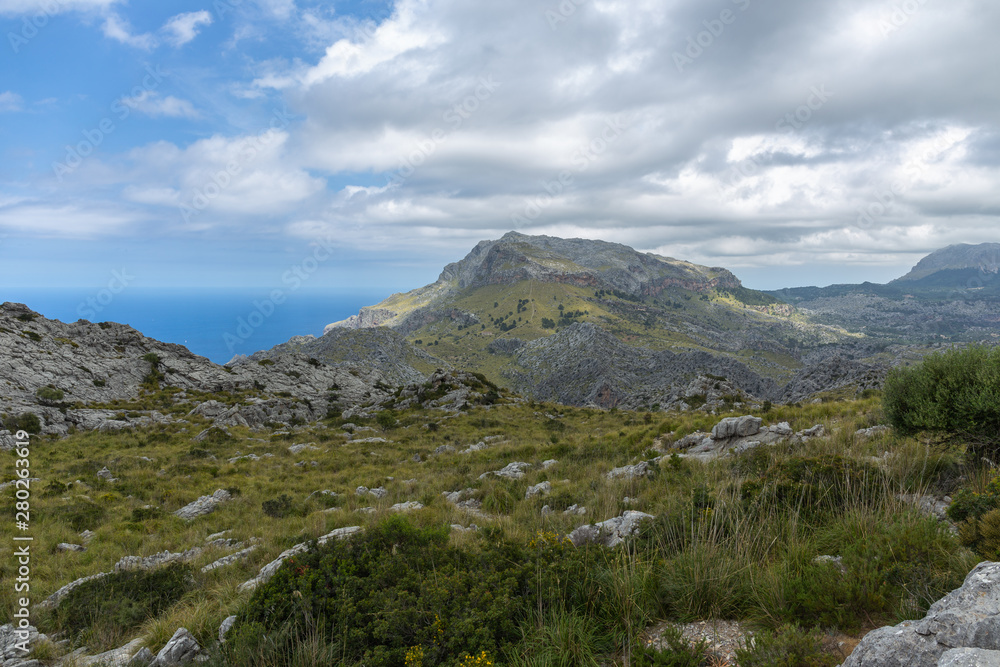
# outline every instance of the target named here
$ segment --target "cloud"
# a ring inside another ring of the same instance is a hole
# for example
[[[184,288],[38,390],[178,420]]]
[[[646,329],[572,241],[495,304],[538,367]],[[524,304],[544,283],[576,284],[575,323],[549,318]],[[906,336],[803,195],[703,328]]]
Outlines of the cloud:
[[[44,14],[53,15],[71,11],[95,11],[104,10],[122,1],[120,0],[0,0],[0,15]]]
[[[162,29],[167,35],[166,39],[175,47],[179,47],[193,40],[198,34],[200,27],[211,25],[213,21],[211,14],[207,11],[202,11],[179,14],[169,19]]]
[[[147,50],[153,49],[158,43],[156,37],[150,33],[136,34],[132,33],[132,28],[128,21],[119,16],[118,14],[112,13],[106,18],[102,28],[103,34],[108,38],[138,49]]]
[[[121,103],[132,109],[153,117],[163,117],[197,119],[200,115],[191,102],[171,96],[161,97],[157,91],[144,91],[137,96],[121,98]]]
[[[0,93],[0,112],[11,112],[20,111],[23,107],[23,99],[19,94],[9,91]]]
[[[143,215],[133,211],[129,211],[118,204],[105,202],[77,204],[54,204],[29,201],[10,206],[0,207],[0,229],[13,231],[28,232],[36,236],[60,238],[89,238],[127,231],[141,223]]]

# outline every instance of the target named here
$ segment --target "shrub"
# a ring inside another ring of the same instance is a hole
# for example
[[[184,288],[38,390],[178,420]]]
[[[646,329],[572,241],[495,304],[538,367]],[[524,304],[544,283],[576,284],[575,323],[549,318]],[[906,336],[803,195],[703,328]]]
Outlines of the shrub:
[[[126,637],[148,620],[157,616],[194,587],[190,566],[176,563],[149,571],[122,571],[83,583],[71,591],[53,612],[53,620],[56,627],[95,648],[94,642],[108,646],[118,646],[122,638]]]
[[[737,649],[736,655],[738,664],[742,667],[833,667],[841,661],[832,655],[824,653],[822,646],[822,635],[816,630],[807,632],[796,626],[787,626],[777,633],[764,630],[755,634],[752,648]]]
[[[52,385],[46,385],[48,386],[41,387],[36,391],[36,395],[43,403],[52,403],[60,401],[64,398],[65,394],[63,390],[57,388]]]
[[[883,405],[886,416],[891,425],[906,435],[922,431],[934,431],[966,435],[995,445],[1000,429],[1000,348],[974,347],[952,350],[927,356],[920,365],[909,368],[895,368],[888,374],[883,390]]]
[[[292,505],[292,500],[287,494],[283,494],[277,498],[263,501],[262,506],[262,510],[265,515],[274,518],[283,518],[291,513]]]
[[[28,412],[29,413],[23,413],[15,417],[4,415],[3,422],[4,426],[13,433],[22,430],[30,434],[40,434],[42,430],[42,425],[40,419],[36,414]]]
[[[397,418],[394,412],[390,410],[382,410],[376,414],[376,423],[384,430],[388,430],[397,424]]]
[[[391,517],[348,540],[336,541],[288,560],[269,582],[256,590],[239,615],[232,636],[223,649],[230,663],[251,666],[287,663],[288,648],[320,636],[327,651],[334,647],[337,664],[371,664],[404,665],[409,654],[412,665],[419,654],[422,664],[451,666],[467,664],[470,657],[493,656],[512,652],[522,636],[521,626],[533,608],[546,615],[556,600],[570,607],[584,605],[591,595],[601,600],[597,590],[584,590],[589,550],[566,548],[558,539],[541,539],[528,548],[503,540],[497,530],[481,530],[479,548],[461,548],[449,544],[447,527],[416,529],[403,517]]]

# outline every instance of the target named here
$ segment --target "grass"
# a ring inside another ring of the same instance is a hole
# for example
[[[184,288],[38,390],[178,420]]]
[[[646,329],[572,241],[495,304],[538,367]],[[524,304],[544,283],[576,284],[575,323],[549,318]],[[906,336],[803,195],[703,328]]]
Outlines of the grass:
[[[523,641],[504,664],[560,664],[553,656],[569,651],[578,664],[630,659],[639,634],[653,622],[736,619],[781,633],[792,624],[854,632],[922,615],[931,602],[958,585],[977,558],[938,524],[897,499],[898,493],[950,493],[978,475],[961,447],[888,433],[863,441],[854,432],[883,421],[878,397],[795,406],[775,405],[763,416],[767,425],[787,420],[795,431],[823,423],[830,436],[705,464],[667,456],[649,479],[607,480],[609,469],[647,459],[655,449],[696,430],[706,430],[727,414],[612,412],[528,402],[477,409],[454,416],[437,411],[412,410],[395,413],[395,422],[354,420],[390,442],[352,444],[337,418],[279,435],[231,428],[232,438],[192,444],[191,439],[210,424],[163,390],[115,408],[126,412],[144,404],[169,405],[175,423],[119,433],[76,433],[60,440],[38,437],[32,441],[32,475],[42,479],[32,487],[32,596],[37,602],[73,579],[112,569],[121,556],[185,551],[221,530],[236,541],[258,540],[258,548],[242,561],[203,574],[199,568],[232,551],[211,547],[190,562],[192,585],[157,613],[124,632],[77,634],[93,653],[142,635],[155,652],[182,624],[209,646],[222,619],[241,610],[249,598],[236,587],[289,547],[346,525],[370,526],[390,515],[391,505],[416,499],[426,507],[407,516],[416,527],[477,524],[524,545],[541,533],[560,535],[635,508],[657,517],[629,547],[609,552],[592,574],[608,594],[602,610],[570,607],[525,620]],[[182,506],[217,489],[230,489],[235,498],[204,517],[185,522],[172,514]],[[441,492],[471,488],[487,517],[448,505]],[[533,464],[521,481],[478,477],[514,460]],[[314,645],[288,649],[303,654],[298,664],[323,664],[324,638],[315,636]],[[96,533],[84,553],[56,551],[59,542],[80,543],[83,529]],[[546,480],[553,484],[550,495],[524,500],[526,487]],[[840,555],[848,574],[812,561],[819,555]],[[11,587],[0,592],[0,613],[10,617],[16,603]],[[451,543],[474,550],[479,536],[452,531]],[[484,450],[463,455],[460,450],[491,435],[503,435]],[[386,488],[386,498],[355,495],[357,486]],[[43,632],[56,630],[59,619],[47,614],[36,617]],[[564,515],[560,509],[575,503],[588,508],[585,516]],[[318,449],[291,455],[289,445],[313,442]],[[119,481],[109,484],[95,474],[106,465]],[[8,561],[0,562],[0,577],[10,581],[15,572]],[[446,443],[460,451],[434,456],[434,449]],[[3,512],[13,515],[12,499],[0,501]],[[314,492],[326,489],[338,493],[335,501]],[[246,401],[250,394],[224,397],[227,402]],[[544,471],[539,464],[550,458],[560,463]],[[808,643],[799,635],[785,634],[799,644]],[[249,453],[260,459],[228,460]],[[542,516],[545,504],[558,510]],[[373,514],[355,512],[373,506]]]

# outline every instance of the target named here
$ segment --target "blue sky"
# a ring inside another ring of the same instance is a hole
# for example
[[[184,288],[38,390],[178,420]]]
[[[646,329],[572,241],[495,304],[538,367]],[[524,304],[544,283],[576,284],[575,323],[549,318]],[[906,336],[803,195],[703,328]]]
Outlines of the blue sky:
[[[962,0],[950,3],[843,0],[820,5],[782,0],[590,0],[479,2],[448,0],[305,2],[294,0],[213,0],[149,3],[121,0],[0,0],[0,286],[98,288],[123,266],[146,288],[280,287],[283,275],[322,247],[330,250],[309,277],[309,289],[399,291],[432,282],[445,262],[458,260],[477,242],[509,231],[605,239],[691,261],[730,268],[753,288],[887,279],[901,275],[924,254],[950,243],[1000,241],[998,44],[991,29],[1000,23],[1000,7]]]

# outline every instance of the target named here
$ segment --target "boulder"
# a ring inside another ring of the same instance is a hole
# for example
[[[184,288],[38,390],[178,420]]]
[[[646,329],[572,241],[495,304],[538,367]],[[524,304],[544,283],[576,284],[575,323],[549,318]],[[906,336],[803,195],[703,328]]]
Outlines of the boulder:
[[[877,425],[864,429],[860,429],[855,432],[855,439],[862,441],[890,432],[891,428],[885,425]]]
[[[641,512],[629,510],[619,516],[596,524],[580,526],[570,533],[569,538],[576,547],[588,543],[595,543],[610,547],[615,547],[637,531],[641,522],[646,520],[656,518],[651,515]]]
[[[395,504],[390,508],[391,511],[400,512],[406,512],[418,510],[424,507],[422,503],[415,501],[409,501]]]
[[[762,418],[746,415],[745,416],[725,418],[713,427],[711,437],[716,440],[721,440],[736,437],[744,437],[757,434],[760,430],[762,422]]]
[[[33,647],[41,637],[36,628],[30,625],[26,628],[20,629],[11,624],[0,625],[0,664],[14,663],[15,660],[27,658],[28,653],[21,649]]]
[[[1000,651],[965,648],[947,650],[942,656],[937,667],[1000,667]]]
[[[1000,651],[1000,617],[1000,562],[983,562],[976,566],[966,578],[962,586],[931,605],[924,619],[879,628],[865,636],[848,659],[843,663],[843,667],[936,667],[949,649],[969,648]],[[968,659],[967,655],[958,654],[954,659]]]
[[[201,647],[187,629],[182,627],[177,629],[172,637],[159,652],[149,667],[172,667],[192,662],[201,652]]]
[[[493,475],[509,479],[522,479],[525,475],[525,470],[531,467],[531,464],[523,462],[512,462],[500,470],[485,473],[479,476],[479,479],[483,479],[491,475]]]
[[[220,504],[231,500],[231,496],[227,490],[219,489],[210,496],[203,496],[173,513],[180,518],[190,520],[214,512]]]
[[[620,478],[631,479],[648,476],[654,474],[654,467],[647,461],[643,461],[637,464],[625,466],[613,469],[606,475],[608,479],[615,479]]]
[[[226,636],[235,623],[237,617],[233,615],[223,620],[219,628],[218,635],[218,639],[220,643],[224,643]]]
[[[538,484],[534,485],[528,487],[525,493],[525,501],[537,495],[548,495],[551,490],[551,484],[549,481],[545,481]]]
[[[155,657],[148,647],[143,647],[133,655],[125,667],[148,667]]]

